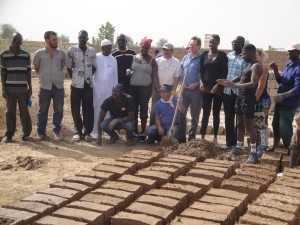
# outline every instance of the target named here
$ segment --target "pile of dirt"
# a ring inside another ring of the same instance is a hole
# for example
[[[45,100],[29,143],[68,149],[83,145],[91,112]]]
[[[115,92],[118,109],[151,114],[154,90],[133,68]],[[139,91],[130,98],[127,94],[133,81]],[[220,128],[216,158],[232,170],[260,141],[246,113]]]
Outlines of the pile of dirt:
[[[162,147],[162,150],[165,155],[172,154],[178,154],[183,155],[192,156],[197,158],[197,161],[202,162],[206,159],[209,158],[216,158],[220,150],[211,142],[204,140],[196,139],[191,140],[187,143],[177,145],[179,146]]]
[[[35,158],[30,156],[17,156],[16,159],[16,161],[10,163],[8,162],[1,162],[0,165],[0,169],[2,170],[6,170],[14,168],[23,168],[26,170],[33,170],[39,168],[44,162],[45,161],[36,157]]]

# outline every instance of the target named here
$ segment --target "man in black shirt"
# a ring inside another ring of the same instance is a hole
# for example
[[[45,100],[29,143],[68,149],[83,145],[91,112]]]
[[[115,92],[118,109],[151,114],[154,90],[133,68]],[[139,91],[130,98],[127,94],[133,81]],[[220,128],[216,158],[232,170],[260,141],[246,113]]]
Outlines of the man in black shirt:
[[[110,137],[110,143],[114,144],[119,137],[115,130],[125,129],[126,133],[127,145],[133,145],[132,139],[132,135],[134,130],[134,103],[132,97],[124,92],[124,88],[122,84],[118,84],[113,87],[112,96],[106,99],[102,104],[99,118],[98,129],[98,138],[96,143],[101,146],[102,142],[102,130],[107,133]],[[104,119],[108,111],[110,112],[110,118]]]
[[[122,84],[124,87],[124,92],[127,93],[130,85],[130,75],[126,75],[126,70],[131,68],[132,60],[133,60],[133,56],[136,55],[135,51],[127,47],[127,39],[125,35],[124,34],[120,34],[117,38],[117,42],[118,48],[114,49],[111,54],[112,56],[116,58],[118,67],[118,83]]]

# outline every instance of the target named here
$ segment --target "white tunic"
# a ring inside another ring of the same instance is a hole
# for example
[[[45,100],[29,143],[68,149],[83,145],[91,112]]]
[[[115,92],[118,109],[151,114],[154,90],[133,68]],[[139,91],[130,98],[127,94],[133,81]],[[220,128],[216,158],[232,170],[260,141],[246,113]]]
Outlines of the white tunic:
[[[118,82],[118,74],[117,63],[116,59],[112,56],[111,55],[107,56],[102,55],[102,53],[97,53],[96,56],[96,68],[97,68],[93,78],[93,94],[94,116],[94,125],[92,133],[93,138],[97,138],[98,136],[98,123],[99,115],[101,110],[101,106],[105,99],[111,96],[112,94],[112,89]]]

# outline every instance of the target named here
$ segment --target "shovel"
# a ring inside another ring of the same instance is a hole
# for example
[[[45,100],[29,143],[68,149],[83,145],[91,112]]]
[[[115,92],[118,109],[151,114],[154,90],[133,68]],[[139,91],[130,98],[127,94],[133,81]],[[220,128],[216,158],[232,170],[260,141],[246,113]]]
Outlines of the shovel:
[[[163,146],[167,146],[172,145],[170,146],[177,145],[178,143],[178,141],[173,137],[174,127],[178,111],[179,107],[179,103],[177,103],[176,106],[174,114],[172,121],[170,130],[168,134],[169,135],[163,135],[161,142],[161,143]],[[184,76],[182,84],[180,89],[179,96],[183,95],[182,94],[185,83],[186,78],[188,73],[188,68],[187,68]]]

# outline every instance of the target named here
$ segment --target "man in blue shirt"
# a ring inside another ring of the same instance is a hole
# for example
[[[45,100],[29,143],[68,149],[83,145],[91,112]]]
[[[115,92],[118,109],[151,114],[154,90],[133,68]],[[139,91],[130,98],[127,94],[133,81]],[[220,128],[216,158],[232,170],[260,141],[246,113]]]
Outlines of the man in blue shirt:
[[[178,101],[178,108],[179,112],[183,113],[185,112],[185,108],[182,101],[182,97],[180,95],[178,98],[172,96],[172,86],[165,84],[159,88],[160,100],[157,101],[155,105],[155,125],[150,126],[146,131],[148,138],[146,143],[151,144],[156,141],[161,142],[162,136],[168,134],[170,130],[172,122],[174,116],[177,103]],[[174,135],[172,134],[175,138],[178,138],[177,132],[180,121],[180,117],[178,113],[174,125]]]
[[[288,48],[288,54],[289,60],[286,65],[281,75],[279,73],[277,64],[274,62],[270,63],[270,67],[274,72],[276,80],[279,85],[278,90],[278,94],[274,98],[275,103],[274,115],[272,124],[274,135],[274,146],[269,150],[273,150],[279,146],[280,138],[282,138],[284,147],[289,147],[291,140],[293,132],[293,128],[292,124],[295,113],[297,109],[300,105],[300,100],[299,96],[300,90],[300,62],[299,58],[300,52],[300,43],[297,43]]]
[[[179,143],[186,143],[186,133],[185,135],[187,122],[186,116],[187,110],[190,106],[191,119],[191,123],[188,136],[188,140],[195,139],[198,125],[200,112],[201,108],[201,93],[199,88],[200,84],[200,57],[201,39],[195,36],[196,37],[192,37],[189,43],[189,54],[185,55],[182,60],[181,64],[182,74],[182,81],[186,72],[187,74],[186,80],[182,92],[183,103],[185,107],[185,112],[181,114],[180,121],[180,129],[179,127],[180,133],[178,139]]]

